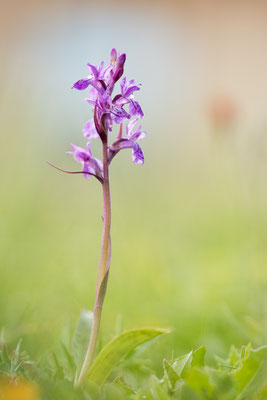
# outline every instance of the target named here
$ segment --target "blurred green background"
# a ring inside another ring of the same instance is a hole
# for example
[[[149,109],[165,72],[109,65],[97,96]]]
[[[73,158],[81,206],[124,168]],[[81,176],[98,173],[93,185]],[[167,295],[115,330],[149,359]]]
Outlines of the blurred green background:
[[[173,332],[154,345],[150,355],[159,369],[162,356],[179,355],[202,344],[208,347],[208,357],[215,353],[225,356],[231,343],[237,346],[251,341],[255,347],[266,343],[267,301],[267,192],[266,187],[267,147],[266,26],[267,6],[263,1],[239,2],[146,2],[111,2],[98,5],[87,1],[29,2],[10,2],[1,4],[1,60],[0,127],[1,131],[0,268],[0,327],[5,327],[6,336],[13,342],[22,336],[24,346],[34,358],[40,357],[55,345],[67,326],[73,329],[82,308],[92,309],[102,228],[102,197],[98,182],[60,173],[44,163],[47,159],[66,169],[79,168],[66,154],[70,143],[84,145],[81,128],[91,115],[88,105],[83,102],[84,93],[70,91],[71,84],[86,74],[86,63],[108,62],[110,49],[114,47],[127,53],[126,76],[144,84],[137,96],[145,112],[143,127],[149,134],[143,142],[145,166],[132,165],[130,152],[125,151],[114,160],[111,170],[112,218],[112,259],[109,285],[103,313],[102,340],[108,341],[123,323],[124,329],[147,326],[171,327]],[[99,153],[96,142],[93,149]]]

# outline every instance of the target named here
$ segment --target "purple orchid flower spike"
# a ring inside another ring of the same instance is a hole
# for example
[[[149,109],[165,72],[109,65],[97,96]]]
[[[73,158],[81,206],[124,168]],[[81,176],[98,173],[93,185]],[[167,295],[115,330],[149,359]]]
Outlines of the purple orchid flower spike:
[[[142,150],[140,146],[137,142],[142,139],[146,136],[146,132],[141,130],[141,125],[137,128],[135,128],[136,122],[138,121],[138,117],[128,123],[126,126],[126,138],[122,138],[122,125],[121,125],[119,134],[115,142],[109,148],[109,163],[120,150],[125,149],[132,148],[132,158],[134,163],[139,163],[143,165],[144,163],[144,156]]]
[[[89,96],[85,100],[94,107],[94,118],[86,123],[83,129],[84,136],[90,140],[94,138],[100,137],[102,141],[105,140],[108,132],[112,131],[113,123],[120,124],[134,117],[142,118],[144,114],[139,104],[134,98],[134,93],[140,90],[140,84],[135,84],[133,79],[127,81],[125,77],[121,81],[121,93],[111,97],[116,83],[121,77],[124,71],[124,66],[126,59],[126,55],[117,53],[116,49],[112,49],[110,56],[110,65],[105,68],[102,60],[98,68],[89,62],[87,65],[90,71],[90,75],[86,78],[78,81],[72,87],[81,90],[85,90],[90,86]],[[129,106],[128,112],[124,107]],[[136,154],[137,152],[137,146],[135,145]]]
[[[89,174],[93,175],[102,179],[102,176],[103,166],[101,161],[93,157],[92,156],[90,143],[88,143],[86,147],[86,150],[73,144],[71,144],[71,148],[72,147],[74,151],[72,152],[67,152],[67,154],[71,154],[77,162],[81,163],[83,166],[84,177],[87,179],[91,176]]]
[[[85,149],[72,144],[72,151],[66,153],[73,156],[76,161],[82,165],[82,171],[71,171],[60,168],[50,163],[49,164],[63,172],[71,174],[83,174],[86,179],[93,175],[102,184],[104,208],[102,240],[95,299],[93,323],[89,344],[85,359],[74,385],[80,385],[86,376],[93,362],[98,339],[102,308],[105,296],[110,266],[111,244],[110,234],[111,222],[111,207],[109,173],[110,164],[115,155],[122,149],[132,149],[132,159],[134,163],[144,164],[144,156],[139,142],[147,133],[141,130],[141,125],[137,125],[137,121],[144,116],[141,106],[135,99],[135,93],[140,90],[140,84],[136,84],[133,79],[127,81],[125,77],[121,80],[119,93],[112,95],[116,84],[123,75],[126,58],[126,54],[120,54],[113,48],[110,54],[110,64],[105,68],[103,60],[98,67],[88,62],[89,76],[74,83],[72,87],[78,90],[88,90],[85,101],[92,106],[93,117],[87,121],[83,128],[83,133],[88,142]],[[100,138],[102,149],[102,161],[92,156],[91,140]],[[115,125],[119,125],[119,132],[113,144],[109,145],[109,137]],[[126,122],[126,134],[123,138],[123,126]]]

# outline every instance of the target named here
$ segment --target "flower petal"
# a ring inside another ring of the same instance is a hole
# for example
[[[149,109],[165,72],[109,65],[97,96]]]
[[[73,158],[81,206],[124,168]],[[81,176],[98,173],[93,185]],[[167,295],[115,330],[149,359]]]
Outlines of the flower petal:
[[[97,101],[95,100],[90,99],[92,98],[87,98],[83,99],[86,100],[84,101],[95,106],[97,105]]]
[[[90,167],[87,163],[84,163],[83,167],[83,171],[86,172],[88,172],[93,173],[95,172],[92,172],[91,168]],[[92,176],[86,173],[83,174],[83,175],[85,179],[88,179]]]
[[[90,139],[99,138],[99,135],[96,129],[95,124],[93,119],[91,119],[84,125],[83,129],[83,133],[86,138]]]
[[[126,135],[128,139],[129,139],[132,133],[134,127],[139,118],[136,118],[132,120],[127,123],[126,128]]]
[[[115,63],[117,59],[117,52],[115,48],[114,47],[111,51],[110,56],[110,64],[115,64]]]
[[[88,161],[89,157],[89,154],[82,148],[73,144],[71,144],[71,148],[72,147],[74,151],[72,152],[67,152],[67,154],[71,154],[77,162],[82,163]]]
[[[110,109],[110,112],[117,117],[126,119],[130,119],[131,116],[121,107],[113,104],[112,105]]]
[[[102,84],[101,81],[92,79],[90,83],[97,91],[98,92],[101,94],[104,94],[105,90],[103,86],[104,85],[106,84],[104,82],[102,86]]]
[[[140,128],[142,127],[138,128],[138,130],[137,130],[130,136],[130,140],[134,141],[138,141],[143,139],[147,134],[147,132],[145,131],[141,131]]]
[[[95,66],[89,63],[87,63],[87,65],[91,71],[94,76],[95,79],[98,79],[99,73],[98,68]]]
[[[113,121],[110,114],[106,113],[108,114],[105,114],[104,123],[106,131],[112,131]]]
[[[96,101],[98,96],[98,91],[93,87],[92,86],[89,92],[89,96],[88,98],[93,101]]]
[[[132,155],[133,162],[138,164],[139,163],[143,165],[144,163],[144,156],[141,148],[138,143],[134,142],[133,146]]]
[[[124,77],[121,82],[121,86],[120,84],[121,88],[121,93],[123,94],[125,92],[125,88],[127,81],[126,82],[126,77]]]
[[[110,65],[108,66],[101,72],[100,77],[102,79],[104,79],[105,83],[108,84],[108,79],[109,81],[108,76],[109,72],[112,70],[112,66]]]
[[[86,151],[90,159],[91,157],[92,159],[91,144],[89,141],[86,146]]]
[[[117,58],[116,64],[117,68],[119,67],[123,68],[124,64],[126,60],[126,55],[127,54],[123,53]]]
[[[73,84],[72,88],[74,88],[78,90],[84,90],[88,87],[90,83],[90,79],[88,78],[83,79],[79,80]]]
[[[136,86],[131,86],[131,87],[127,89],[124,95],[127,99],[130,95],[131,96],[135,91],[141,90],[140,89],[139,87],[135,85]]]
[[[145,115],[144,114],[141,108],[141,107],[137,101],[132,100],[129,107],[129,112],[131,115],[132,116],[137,116],[141,118]]]

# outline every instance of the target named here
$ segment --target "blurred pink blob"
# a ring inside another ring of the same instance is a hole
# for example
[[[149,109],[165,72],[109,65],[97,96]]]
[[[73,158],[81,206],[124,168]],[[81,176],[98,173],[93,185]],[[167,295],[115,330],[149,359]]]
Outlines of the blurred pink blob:
[[[209,114],[209,120],[211,124],[215,131],[225,131],[229,128],[233,126],[237,119],[238,113],[236,104],[234,100],[229,96],[224,94],[220,94],[213,97],[213,98],[210,102],[208,110]]]

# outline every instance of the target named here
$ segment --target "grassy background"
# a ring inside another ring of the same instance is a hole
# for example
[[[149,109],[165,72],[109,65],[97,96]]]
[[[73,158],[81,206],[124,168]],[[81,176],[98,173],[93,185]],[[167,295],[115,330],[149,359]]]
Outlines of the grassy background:
[[[180,160],[173,148],[157,149],[162,156],[159,164],[156,150],[146,145],[146,167],[131,165],[130,154],[126,152],[113,161],[111,177],[113,213],[112,238],[112,260],[109,286],[104,308],[102,331],[103,340],[107,341],[115,334],[118,324],[122,319],[124,328],[147,326],[172,327],[173,333],[161,341],[153,357],[157,360],[164,355],[171,356],[172,350],[176,356],[201,344],[207,346],[208,352],[225,355],[231,343],[237,346],[250,341],[256,346],[266,343],[266,226],[265,189],[258,182],[240,179],[240,168],[233,159],[221,151],[221,142],[214,141],[210,154],[195,153],[189,160]],[[66,325],[74,326],[82,307],[92,308],[101,234],[101,189],[97,181],[84,181],[82,177],[64,175],[46,166],[44,158],[37,170],[33,163],[23,181],[13,165],[10,172],[5,171],[6,187],[1,199],[1,238],[0,325],[6,327],[7,336],[14,341],[23,336],[24,345],[33,357],[40,356],[56,343]],[[13,147],[13,154],[20,150]],[[148,133],[155,136],[157,131]]]

